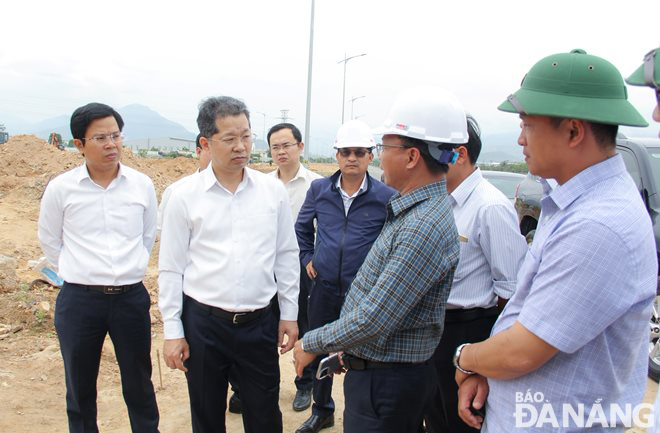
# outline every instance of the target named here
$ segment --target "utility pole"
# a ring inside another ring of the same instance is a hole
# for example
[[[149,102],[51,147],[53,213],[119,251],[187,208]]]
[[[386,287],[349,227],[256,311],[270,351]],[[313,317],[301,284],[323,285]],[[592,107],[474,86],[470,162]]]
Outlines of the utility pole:
[[[288,115],[289,109],[282,109],[281,112],[281,116],[280,118],[282,123],[287,123],[288,119],[289,121],[289,117]]]
[[[343,70],[343,82],[342,105],[342,117],[341,121],[342,125],[344,123],[345,105],[345,99],[346,79],[346,66],[349,60],[353,59],[354,58],[361,57],[366,55],[366,53],[358,54],[360,55],[355,55],[350,57],[346,57],[346,52],[344,57],[345,58],[337,63],[344,63]]]
[[[309,161],[309,153],[310,145],[309,141],[310,135],[311,100],[312,73],[313,55],[313,40],[314,20],[315,0],[312,0],[311,5],[310,35],[309,47],[308,66],[307,94],[306,107],[305,130],[305,134],[304,141],[305,145],[304,150],[304,159]]]
[[[362,96],[358,96],[351,99],[351,119],[355,119],[354,114],[353,107],[354,109],[354,101],[359,99],[367,97],[364,95]]]

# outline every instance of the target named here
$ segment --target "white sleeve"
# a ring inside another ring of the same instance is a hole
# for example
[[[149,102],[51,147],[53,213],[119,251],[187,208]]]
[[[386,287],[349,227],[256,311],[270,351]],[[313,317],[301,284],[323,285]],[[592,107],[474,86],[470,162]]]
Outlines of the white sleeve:
[[[157,233],[160,235],[162,228],[163,218],[164,214],[164,210],[170,197],[172,189],[172,184],[165,189],[161,198],[161,201],[158,208],[157,227]]]
[[[280,320],[296,321],[298,314],[298,302],[300,274],[299,249],[295,233],[293,220],[289,203],[288,195],[283,185],[278,184],[278,189],[280,200],[278,214],[278,225],[276,245],[276,254],[274,267],[274,271],[277,281],[278,300],[280,309]]]
[[[143,215],[143,244],[149,253],[151,252],[156,238],[157,210],[158,205],[154,187],[152,182],[149,179],[147,188],[148,200],[148,204]]]
[[[38,224],[38,237],[43,251],[49,263],[57,269],[59,268],[59,257],[63,243],[62,239],[63,235],[63,221],[64,219],[63,210],[57,189],[51,181],[47,186],[41,200]]]

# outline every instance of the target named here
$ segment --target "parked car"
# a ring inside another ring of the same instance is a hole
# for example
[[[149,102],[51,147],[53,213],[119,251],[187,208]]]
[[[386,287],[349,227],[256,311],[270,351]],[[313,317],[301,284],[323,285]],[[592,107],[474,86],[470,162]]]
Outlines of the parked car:
[[[618,152],[622,157],[628,171],[635,183],[650,215],[653,224],[656,246],[660,248],[660,220],[658,216],[660,211],[660,156],[660,140],[651,138],[630,139],[619,133],[616,142],[616,147]],[[540,201],[543,192],[539,177],[530,174],[519,186],[517,191],[514,205],[518,214],[521,232],[531,244],[540,214]],[[649,376],[658,382],[660,378],[660,316],[658,299],[656,299],[650,321],[651,338],[649,344]],[[660,294],[660,272],[658,278],[658,294]],[[660,254],[658,260],[660,266]]]
[[[513,204],[518,185],[525,179],[525,175],[516,173],[497,171],[481,170],[482,175],[486,179],[504,194]]]

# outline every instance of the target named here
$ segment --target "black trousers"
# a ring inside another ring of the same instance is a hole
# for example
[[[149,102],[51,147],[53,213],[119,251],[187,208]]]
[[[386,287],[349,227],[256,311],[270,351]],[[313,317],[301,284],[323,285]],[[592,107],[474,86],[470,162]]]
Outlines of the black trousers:
[[[282,417],[279,407],[279,384],[280,380],[279,357],[277,350],[277,337],[278,319],[270,308],[256,319],[247,323],[235,325],[226,319],[215,316],[199,307],[194,301],[184,296],[182,320],[187,341],[190,347],[190,357],[185,363],[191,409],[192,427],[194,433],[226,433],[225,416],[229,370],[233,370],[240,392],[244,429],[246,433],[282,433]]]
[[[338,287],[327,283],[318,278],[311,286],[308,307],[308,315],[310,330],[320,328],[327,324],[336,320],[339,318],[344,299],[344,294],[340,292]],[[327,356],[327,354],[322,354],[317,356],[315,360],[309,366],[314,374],[313,379],[313,400],[312,413],[321,416],[327,416],[334,413],[335,408],[334,401],[331,396],[333,381],[332,377],[325,378],[321,380],[316,379],[316,372],[321,359]]]
[[[403,367],[348,371],[344,380],[345,407],[344,416],[344,433],[418,433],[422,421],[424,404],[430,397],[436,386],[436,374],[431,362],[407,367]]]
[[[305,268],[301,266],[300,281],[300,287],[298,317],[299,338],[302,338],[309,329],[308,310],[308,300],[310,293],[310,287],[312,282],[307,273]],[[302,377],[296,377],[294,380],[295,385],[298,390],[307,390],[312,389],[315,371],[310,365],[304,368]]]
[[[431,398],[426,405],[424,417],[428,433],[474,433],[480,431],[470,427],[462,421],[458,415],[458,387],[455,381],[455,368],[453,364],[453,356],[457,347],[461,344],[479,342],[487,339],[497,318],[497,311],[492,310],[483,317],[465,321],[461,320],[460,315],[462,310],[447,310],[447,314],[442,338],[432,358],[438,377],[438,384]]]
[[[132,433],[158,432],[159,415],[151,379],[152,367],[150,355],[151,344],[150,297],[142,284],[122,294],[108,295],[65,282],[57,298],[55,314],[55,324],[65,369],[67,413],[70,433],[98,432],[97,422],[96,385],[103,343],[107,333],[112,340],[120,370],[123,395],[128,411]]]

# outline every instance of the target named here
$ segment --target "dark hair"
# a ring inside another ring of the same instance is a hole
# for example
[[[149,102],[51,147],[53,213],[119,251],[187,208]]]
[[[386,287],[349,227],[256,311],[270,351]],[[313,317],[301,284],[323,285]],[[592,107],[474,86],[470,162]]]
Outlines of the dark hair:
[[[608,150],[614,148],[616,144],[616,138],[618,131],[618,125],[610,124],[606,124],[587,121],[583,121],[588,124],[589,124],[596,140],[597,144],[604,150]],[[556,117],[550,117],[551,124],[556,130],[566,118]]]
[[[302,141],[302,136],[298,128],[294,125],[290,123],[280,123],[271,127],[267,135],[267,143],[270,148],[270,138],[272,134],[281,130],[286,129],[290,129],[295,140],[299,143]]]
[[[245,115],[250,126],[250,119],[249,112],[245,104],[240,100],[227,96],[221,96],[217,97],[210,97],[202,101],[199,105],[199,113],[197,119],[198,127],[202,136],[208,139],[219,132],[216,125],[216,120],[219,118],[238,116],[241,114]]]
[[[458,145],[464,147],[467,149],[469,160],[472,165],[475,165],[479,156],[482,147],[482,143],[480,137],[480,132],[478,124],[472,116],[468,115],[467,118],[468,142],[463,145]]]
[[[90,103],[76,109],[71,116],[70,125],[72,135],[74,139],[84,140],[88,128],[91,123],[96,120],[112,116],[114,117],[118,125],[120,131],[123,129],[124,121],[118,112],[108,105],[100,103]]]
[[[202,134],[200,133],[196,136],[195,145],[196,143],[196,148],[202,148],[200,141],[200,139],[202,136]]]
[[[428,149],[428,145],[425,141],[418,139],[407,137],[401,137],[403,140],[403,145],[407,148],[416,148],[420,153],[428,170],[435,175],[442,174],[446,174],[448,171],[448,165],[439,162],[430,154]],[[448,151],[452,147],[447,147]]]

